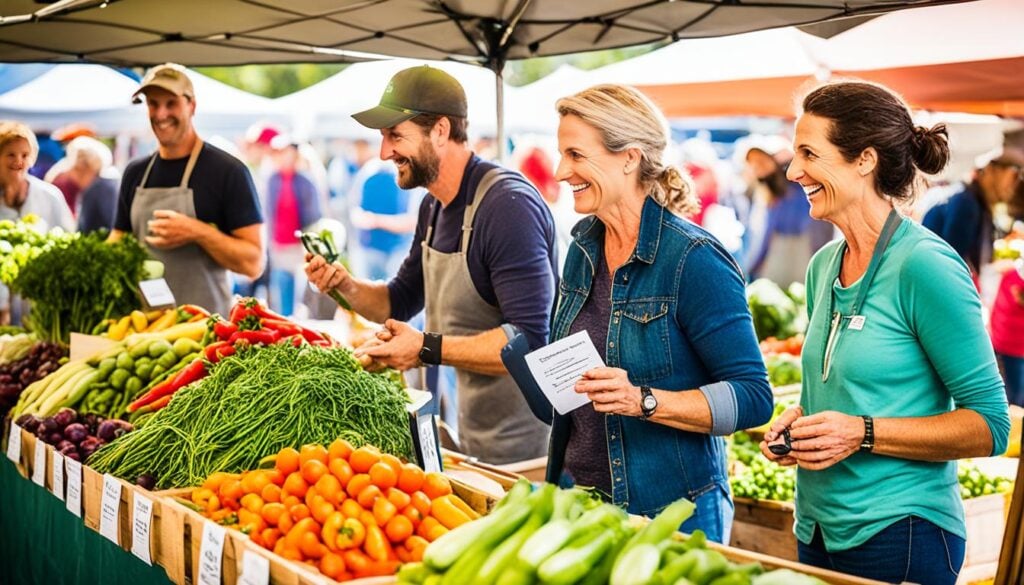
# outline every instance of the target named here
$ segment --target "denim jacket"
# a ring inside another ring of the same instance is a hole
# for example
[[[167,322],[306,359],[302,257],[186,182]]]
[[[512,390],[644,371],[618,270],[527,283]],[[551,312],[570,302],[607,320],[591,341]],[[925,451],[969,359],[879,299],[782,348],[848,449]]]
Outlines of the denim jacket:
[[[614,502],[635,514],[652,515],[681,496],[692,500],[717,488],[728,494],[725,445],[720,436],[768,421],[772,410],[772,395],[745,296],[744,281],[738,267],[718,241],[697,226],[673,214],[649,197],[643,208],[637,244],[632,256],[613,273],[612,308],[606,347],[606,365],[626,370],[632,383],[670,391],[701,389],[712,408],[712,435],[682,431],[639,418],[606,414],[605,423]],[[588,297],[595,270],[594,260],[603,257],[604,224],[591,215],[573,229],[574,240],[568,250],[552,325],[552,340],[564,338]],[[553,413],[547,480],[557,483],[561,477],[571,425],[569,417]]]

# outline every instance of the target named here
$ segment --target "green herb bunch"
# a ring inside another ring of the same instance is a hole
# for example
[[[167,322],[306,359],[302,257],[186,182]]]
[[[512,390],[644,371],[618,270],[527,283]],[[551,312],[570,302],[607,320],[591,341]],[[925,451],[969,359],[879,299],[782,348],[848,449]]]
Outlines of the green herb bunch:
[[[24,318],[26,326],[44,340],[68,343],[71,331],[88,332],[101,320],[127,314],[140,306],[138,284],[144,275],[143,266],[148,254],[130,234],[115,244],[105,243],[106,233],[101,231],[85,235],[49,233],[42,242],[29,239],[13,247],[12,254],[4,254],[0,277],[14,292],[31,301],[30,313]]]

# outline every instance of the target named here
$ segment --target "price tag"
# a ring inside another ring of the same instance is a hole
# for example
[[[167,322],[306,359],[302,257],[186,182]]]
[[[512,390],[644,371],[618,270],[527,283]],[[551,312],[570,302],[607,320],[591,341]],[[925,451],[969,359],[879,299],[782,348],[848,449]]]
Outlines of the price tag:
[[[63,501],[65,499],[64,488],[64,456],[60,453],[54,450],[52,461],[52,475],[53,479],[52,486],[52,493],[59,499]]]
[[[100,534],[115,544],[119,544],[119,515],[121,488],[121,484],[112,476],[108,474],[104,474],[103,494],[101,503]]]
[[[157,308],[176,305],[175,298],[164,278],[157,279],[147,280],[139,282],[139,287],[145,302],[149,308]]]
[[[34,458],[32,481],[39,486],[44,486],[45,482],[46,466],[46,445],[41,439],[37,439],[35,443]]]
[[[11,423],[9,437],[7,448],[7,455],[8,459],[17,464],[19,462],[21,454],[21,428],[18,424]]]
[[[66,509],[78,517],[82,518],[82,504],[81,500],[82,478],[82,464],[68,456],[65,460],[67,474],[66,475]]]
[[[239,585],[269,585],[269,559],[249,550],[243,552],[243,564],[242,573],[239,579]]]
[[[150,553],[150,536],[152,513],[152,501],[136,492],[133,499],[133,534],[131,551],[137,557],[147,564],[152,565]]]
[[[198,585],[221,585],[221,578],[222,558],[225,534],[226,529],[211,522],[205,522],[203,532],[200,552]]]
[[[417,429],[420,445],[420,463],[425,472],[441,472],[441,467],[440,458],[437,447],[438,443],[433,415],[429,414],[417,415]]]

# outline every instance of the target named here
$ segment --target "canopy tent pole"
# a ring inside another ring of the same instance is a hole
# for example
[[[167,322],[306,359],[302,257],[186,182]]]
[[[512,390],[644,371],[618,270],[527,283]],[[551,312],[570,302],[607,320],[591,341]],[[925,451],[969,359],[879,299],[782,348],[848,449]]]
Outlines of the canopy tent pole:
[[[507,158],[504,122],[504,103],[503,80],[503,68],[495,70],[496,92],[496,113],[497,117],[496,124],[496,154],[499,162],[505,163]]]

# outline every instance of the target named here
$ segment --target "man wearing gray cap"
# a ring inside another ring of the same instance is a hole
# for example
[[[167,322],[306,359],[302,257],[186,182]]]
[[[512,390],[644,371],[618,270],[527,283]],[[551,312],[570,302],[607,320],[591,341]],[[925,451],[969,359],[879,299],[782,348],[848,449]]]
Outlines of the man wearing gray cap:
[[[145,100],[152,129],[158,142],[157,153],[129,163],[123,175],[111,240],[119,239],[125,233],[132,233],[146,245],[150,254],[165,265],[165,278],[177,302],[196,304],[226,316],[231,298],[228,270],[256,279],[263,272],[262,214],[253,181],[245,165],[227,153],[201,140],[192,123],[196,102],[192,84],[182,66],[168,63],[149,70],[132,98],[137,104]]]
[[[377,338],[356,352],[403,371],[421,364],[447,364],[457,369],[460,448],[468,454],[493,463],[506,463],[540,457],[546,452],[548,430],[534,415],[500,359],[501,348],[520,330],[534,349],[546,343],[556,275],[554,220],[536,189],[517,173],[481,159],[467,147],[467,106],[464,90],[454,78],[439,69],[422,66],[400,71],[388,84],[378,106],[352,116],[362,125],[382,131],[381,158],[395,162],[399,186],[405,189],[424,187],[430,192],[421,205],[413,245],[395,278],[388,283],[356,279],[339,263],[327,264],[321,256],[307,256],[307,276],[321,291],[338,290],[359,314],[384,325]],[[427,332],[419,332],[403,322],[425,308]]]

